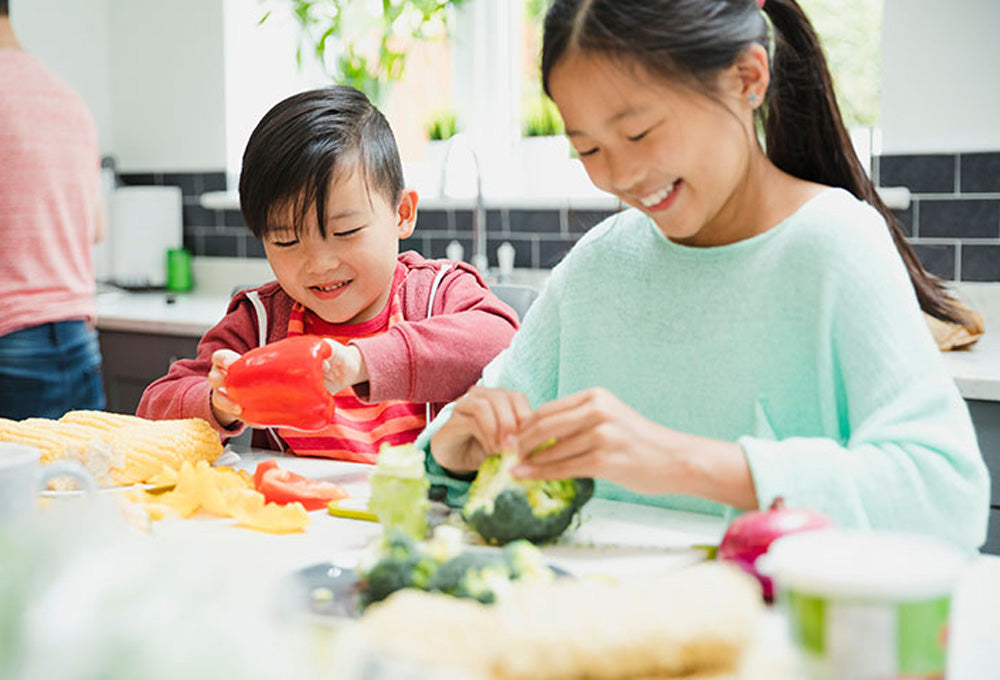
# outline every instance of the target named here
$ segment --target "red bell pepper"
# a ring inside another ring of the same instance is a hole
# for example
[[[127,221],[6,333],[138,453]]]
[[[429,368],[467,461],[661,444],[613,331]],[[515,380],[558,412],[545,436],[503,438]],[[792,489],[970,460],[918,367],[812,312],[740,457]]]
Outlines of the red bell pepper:
[[[253,478],[254,486],[264,497],[266,502],[282,505],[299,501],[309,511],[326,508],[330,501],[346,498],[348,495],[344,489],[335,483],[317,480],[297,474],[280,467],[275,459],[258,462]]]
[[[227,397],[242,407],[241,419],[250,424],[262,426],[279,426],[309,431],[322,429],[330,423],[334,412],[334,400],[324,384],[324,360],[332,356],[332,347],[320,337],[308,335],[287,338],[249,351],[229,366],[225,380],[225,392]]]

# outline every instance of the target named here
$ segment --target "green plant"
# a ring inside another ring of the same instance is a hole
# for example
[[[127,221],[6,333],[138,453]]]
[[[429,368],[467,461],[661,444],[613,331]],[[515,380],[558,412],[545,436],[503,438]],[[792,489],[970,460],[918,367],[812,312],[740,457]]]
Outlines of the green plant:
[[[445,110],[434,113],[431,117],[425,124],[424,129],[429,140],[447,140],[454,136],[458,131],[458,127],[456,113],[452,110]]]
[[[269,0],[271,5],[280,5],[289,11],[301,29],[296,52],[296,61],[300,68],[305,54],[311,55],[335,83],[353,86],[365,93],[376,103],[382,103],[389,85],[403,77],[407,52],[416,41],[437,39],[446,36],[448,31],[448,9],[463,4],[467,0]],[[269,9],[261,19],[262,24],[274,11]]]
[[[541,136],[552,136],[564,134],[565,129],[561,117],[554,103],[547,96],[541,95],[531,100],[525,108],[525,115],[522,131],[524,137]]]

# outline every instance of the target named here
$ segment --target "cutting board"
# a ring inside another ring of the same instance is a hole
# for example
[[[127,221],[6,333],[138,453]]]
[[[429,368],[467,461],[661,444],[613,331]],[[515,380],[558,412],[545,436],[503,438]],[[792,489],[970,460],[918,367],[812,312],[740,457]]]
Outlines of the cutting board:
[[[111,254],[111,278],[114,283],[128,287],[164,286],[166,282],[166,253],[168,249],[181,247],[183,241],[182,222],[182,212],[183,200],[180,188],[171,186],[131,186],[116,188],[111,197],[109,239]]]

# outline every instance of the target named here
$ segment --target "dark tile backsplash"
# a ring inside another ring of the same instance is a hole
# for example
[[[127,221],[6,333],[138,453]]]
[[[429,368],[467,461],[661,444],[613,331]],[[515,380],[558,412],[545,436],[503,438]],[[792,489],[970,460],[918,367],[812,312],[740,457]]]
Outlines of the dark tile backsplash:
[[[924,266],[933,273],[948,280],[983,282],[1000,282],[1000,152],[979,152],[973,153],[882,156],[875,160],[880,185],[888,187],[905,186],[911,190],[911,205],[907,210],[895,212]]]
[[[881,156],[880,161],[880,183],[884,186],[908,186],[912,192],[923,193],[950,193],[955,191],[955,183],[957,162],[955,155],[900,155],[898,156]]]
[[[1000,151],[972,153],[882,156],[874,159],[873,172],[883,187],[907,186],[911,192],[911,205],[895,214],[924,264],[932,273],[949,280],[1000,282]],[[506,240],[514,246],[516,268],[549,268],[555,265],[585,231],[614,212],[557,207],[550,209],[490,207],[486,215],[490,266],[496,266],[496,248]],[[124,173],[118,179],[124,185],[177,185],[183,190],[184,245],[197,256],[264,257],[263,245],[249,233],[238,210],[210,210],[201,207],[199,198],[202,192],[226,189],[226,173]],[[454,239],[462,243],[467,259],[471,256],[473,211],[466,209],[421,209],[415,234],[401,245],[403,249],[414,249],[431,258],[444,257],[447,245]]]

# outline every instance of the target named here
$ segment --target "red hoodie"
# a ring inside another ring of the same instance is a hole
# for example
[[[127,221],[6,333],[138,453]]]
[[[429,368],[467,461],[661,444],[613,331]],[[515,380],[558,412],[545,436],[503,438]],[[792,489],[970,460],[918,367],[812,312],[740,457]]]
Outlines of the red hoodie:
[[[359,400],[377,402],[393,399],[430,403],[433,416],[447,403],[459,397],[478,380],[485,365],[507,346],[519,324],[516,313],[491,292],[477,270],[462,262],[426,259],[409,250],[398,257],[408,271],[399,291],[405,321],[381,334],[352,341],[364,356],[370,382],[354,386]],[[241,423],[231,431],[219,425],[212,413],[207,376],[211,368],[211,356],[217,349],[230,349],[241,354],[259,345],[256,312],[247,294],[256,292],[268,316],[267,341],[272,343],[285,337],[293,301],[276,280],[251,291],[243,291],[234,296],[224,318],[201,338],[197,358],[174,361],[166,375],[146,387],[136,414],[151,419],[201,418],[212,424],[224,439],[240,434],[246,427]],[[440,270],[450,264],[441,279],[434,298],[432,315],[426,316],[431,289]],[[271,448],[276,446],[263,431],[256,431],[252,445]]]

